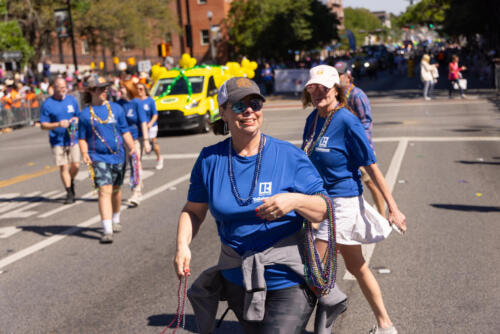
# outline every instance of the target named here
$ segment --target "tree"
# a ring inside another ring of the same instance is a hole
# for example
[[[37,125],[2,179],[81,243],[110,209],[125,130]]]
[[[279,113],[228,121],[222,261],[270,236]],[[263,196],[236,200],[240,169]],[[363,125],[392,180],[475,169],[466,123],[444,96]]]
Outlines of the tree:
[[[141,1],[131,0],[108,0],[104,1],[94,0],[80,0],[75,3],[74,17],[76,31],[88,39],[91,50],[95,52],[97,45],[104,45],[110,49],[112,56],[116,55],[117,50],[123,47],[144,49],[150,46],[154,38],[166,39],[167,33],[180,30],[168,7],[169,0],[145,0]]]
[[[237,55],[244,55],[254,58],[267,58],[282,59],[290,57],[290,52],[298,50],[308,50],[325,46],[338,37],[337,31],[338,19],[325,5],[316,0],[270,0],[266,1],[252,0],[237,0],[232,3],[228,17],[225,23],[228,29],[231,45]]]
[[[362,8],[354,8],[348,7],[344,9],[344,24],[345,28],[351,30],[355,36],[357,45],[360,45],[364,40],[366,36],[372,32],[379,31],[383,31],[383,26],[378,17],[371,13],[368,9]]]
[[[0,51],[21,51],[23,55],[22,63],[25,64],[30,60],[34,53],[33,49],[24,38],[20,27],[17,21],[12,20],[5,22],[0,22]]]
[[[430,26],[441,25],[445,20],[446,11],[450,8],[449,0],[422,0],[414,5],[408,7],[406,11],[398,18],[399,25],[413,25]]]
[[[113,56],[120,47],[138,48],[147,48],[155,38],[165,39],[167,32],[180,31],[177,26],[168,6],[170,0],[72,0],[73,28],[75,35],[85,36],[89,40],[89,45],[94,52],[99,44],[110,48]],[[55,30],[54,9],[66,8],[67,0],[23,0],[21,1],[8,1],[8,18],[17,20],[24,37],[34,49],[34,55],[30,61],[33,69],[41,59],[45,51],[52,47],[56,38]],[[1,0],[0,4],[6,2]]]

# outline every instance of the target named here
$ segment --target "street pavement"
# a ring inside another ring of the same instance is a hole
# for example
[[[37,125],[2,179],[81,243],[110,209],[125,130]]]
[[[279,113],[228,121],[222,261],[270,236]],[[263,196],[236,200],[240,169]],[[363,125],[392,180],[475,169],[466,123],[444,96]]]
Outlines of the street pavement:
[[[178,134],[160,137],[159,141],[165,161],[165,168],[157,172],[153,155],[145,156],[145,200],[136,208],[124,208],[121,216],[124,229],[110,246],[98,244],[101,231],[95,193],[91,186],[85,165],[81,167],[76,186],[78,201],[72,205],[62,205],[63,191],[51,157],[47,133],[35,127],[0,135],[0,321],[0,333],[160,333],[176,314],[178,281],[173,270],[177,218],[186,200],[190,171],[201,148],[222,139],[212,134]],[[407,217],[408,233],[404,236],[393,233],[386,241],[364,248],[370,266],[379,282],[391,318],[401,333],[500,333],[500,288],[498,284],[500,257],[500,111],[487,93],[476,95],[467,100],[447,99],[442,91],[434,101],[423,101],[416,90],[370,92],[373,109],[375,144],[380,167],[385,174],[401,209]],[[273,97],[265,104],[263,132],[295,144],[300,144],[304,121],[310,110],[303,110],[297,97]],[[349,297],[348,310],[335,323],[334,333],[366,333],[375,320],[355,280],[346,272],[340,256],[337,283]],[[192,245],[192,272],[194,277],[217,261],[219,243],[213,218],[209,214]],[[230,311],[217,333],[243,333]],[[177,333],[196,333],[192,310],[188,302],[186,306],[186,330]],[[128,185],[124,185],[124,200],[131,195]],[[220,304],[219,315],[225,310],[225,303]]]

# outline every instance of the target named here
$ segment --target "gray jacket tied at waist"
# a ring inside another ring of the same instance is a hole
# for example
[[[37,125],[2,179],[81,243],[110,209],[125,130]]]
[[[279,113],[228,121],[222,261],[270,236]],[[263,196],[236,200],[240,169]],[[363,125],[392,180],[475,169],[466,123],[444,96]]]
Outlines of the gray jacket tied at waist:
[[[242,257],[230,247],[222,243],[218,264],[202,272],[192,285],[188,292],[188,296],[193,308],[199,332],[203,334],[209,334],[214,328],[219,300],[224,300],[221,294],[223,279],[220,270],[242,267],[244,288],[246,290],[243,315],[244,319],[250,321],[262,321],[265,313],[266,285],[264,276],[265,266],[278,264],[285,265],[299,275],[304,276],[304,268],[303,249],[305,233],[301,230],[295,234],[285,238],[266,250],[259,252],[248,251]],[[316,311],[315,328],[315,334],[331,333],[331,325],[337,315],[335,306],[345,301],[346,296],[335,286],[328,295],[320,297]]]

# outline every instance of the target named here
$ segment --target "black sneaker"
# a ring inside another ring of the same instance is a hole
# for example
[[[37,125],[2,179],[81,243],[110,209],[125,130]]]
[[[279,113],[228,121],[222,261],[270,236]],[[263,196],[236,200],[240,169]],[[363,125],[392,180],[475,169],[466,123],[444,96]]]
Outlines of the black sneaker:
[[[75,202],[75,198],[72,192],[67,192],[67,195],[64,201],[64,204],[71,204]]]
[[[72,178],[71,183],[71,187],[70,185],[71,192],[74,198],[75,196],[74,181]]]

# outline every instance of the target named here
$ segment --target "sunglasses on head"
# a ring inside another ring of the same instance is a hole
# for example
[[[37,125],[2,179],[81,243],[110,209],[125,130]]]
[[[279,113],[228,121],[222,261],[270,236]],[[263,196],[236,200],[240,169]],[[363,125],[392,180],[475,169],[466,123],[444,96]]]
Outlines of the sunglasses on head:
[[[258,98],[254,98],[254,99],[249,100],[248,104],[247,104],[242,101],[240,101],[232,105],[232,109],[236,114],[240,114],[243,113],[249,106],[253,111],[257,112],[261,110],[263,106],[263,102],[262,100]]]

